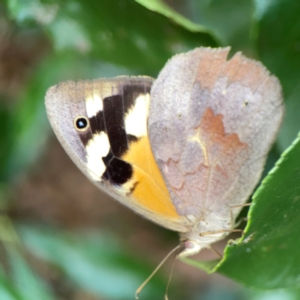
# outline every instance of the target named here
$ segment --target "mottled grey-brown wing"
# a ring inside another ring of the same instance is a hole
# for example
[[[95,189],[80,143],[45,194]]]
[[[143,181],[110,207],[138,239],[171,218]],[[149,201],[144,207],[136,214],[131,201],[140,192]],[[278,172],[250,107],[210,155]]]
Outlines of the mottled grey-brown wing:
[[[180,215],[193,215],[199,218],[208,212],[214,211],[217,216],[228,219],[230,211],[229,207],[240,205],[246,201],[260,178],[267,155],[279,127],[283,114],[283,108],[280,82],[275,77],[270,75],[266,68],[260,63],[247,58],[238,52],[231,59],[227,60],[229,48],[217,49],[199,48],[187,53],[175,56],[169,60],[152,86],[150,112],[148,127],[152,149],[171,194],[172,200]],[[234,214],[236,215],[240,209],[237,209]]]

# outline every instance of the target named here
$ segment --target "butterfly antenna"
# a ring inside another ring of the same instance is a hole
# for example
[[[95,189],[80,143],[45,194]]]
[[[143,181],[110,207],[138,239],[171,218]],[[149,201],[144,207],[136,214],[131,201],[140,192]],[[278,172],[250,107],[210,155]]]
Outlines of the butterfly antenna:
[[[172,277],[174,268],[176,261],[177,256],[178,252],[174,257],[170,273],[168,281],[166,288],[164,299],[166,300],[170,299],[168,297],[168,292]],[[175,248],[177,251],[177,253],[180,247],[181,249],[181,245]],[[172,252],[173,254],[173,251]]]
[[[139,299],[138,295],[146,285],[152,278],[160,268],[168,259],[171,255],[179,249],[180,249],[181,246],[179,244],[178,246],[171,250],[167,255],[159,264],[155,269],[148,277],[139,287],[136,291],[135,294],[135,298],[138,299]],[[172,274],[174,263],[173,264],[171,274]],[[169,285],[169,283],[168,282],[167,289]],[[174,262],[176,258],[177,257],[175,257]],[[170,282],[170,277],[169,280]],[[165,297],[167,296],[166,294]],[[167,297],[166,299],[168,299]]]

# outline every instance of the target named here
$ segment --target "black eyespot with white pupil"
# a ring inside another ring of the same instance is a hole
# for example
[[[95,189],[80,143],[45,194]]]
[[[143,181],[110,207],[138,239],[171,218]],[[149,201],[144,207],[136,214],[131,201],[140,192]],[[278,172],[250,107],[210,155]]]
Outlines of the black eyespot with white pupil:
[[[79,116],[75,118],[74,123],[75,129],[78,131],[85,131],[89,126],[89,122],[88,118],[87,118],[84,116]]]

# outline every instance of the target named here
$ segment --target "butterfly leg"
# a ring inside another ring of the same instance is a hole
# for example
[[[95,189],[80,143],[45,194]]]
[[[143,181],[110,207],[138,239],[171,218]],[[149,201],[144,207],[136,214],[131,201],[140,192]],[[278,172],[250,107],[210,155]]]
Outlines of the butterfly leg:
[[[245,219],[249,220],[246,218],[242,218],[239,222],[235,223],[235,217],[234,219],[233,209],[236,208],[249,206],[252,204],[250,203],[244,203],[246,204],[237,205],[230,207],[231,222],[232,226],[233,229],[222,229],[218,230],[210,231],[199,233],[199,236],[208,236],[222,233],[226,232],[230,233],[237,232],[243,232],[243,229],[236,229],[235,227],[239,225],[241,221],[244,221]]]
[[[235,222],[234,214],[233,213],[233,209],[235,208],[248,207],[252,204],[250,203],[246,203],[238,205],[237,205],[230,207],[231,220],[233,226],[231,227],[237,227],[244,221],[248,222],[248,218],[247,217],[243,218],[242,218],[237,222]]]
[[[242,217],[244,218],[240,218],[235,224],[235,227],[237,227],[243,222],[248,222],[249,220],[250,219],[246,217]]]
[[[222,259],[223,257],[223,255],[212,246],[208,247],[206,247],[210,250],[220,258]]]
[[[243,230],[241,229],[231,229],[227,230],[223,229],[219,229],[221,230],[210,231],[199,233],[200,236],[206,236],[222,233],[226,232],[230,233],[235,232],[243,232]]]

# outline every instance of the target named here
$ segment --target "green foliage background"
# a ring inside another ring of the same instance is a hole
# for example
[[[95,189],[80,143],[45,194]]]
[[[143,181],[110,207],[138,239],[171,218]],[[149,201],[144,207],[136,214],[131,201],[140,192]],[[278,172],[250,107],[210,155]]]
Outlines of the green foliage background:
[[[30,47],[37,35],[46,47],[36,59],[16,90],[8,93],[2,88],[0,98],[0,201],[2,212],[0,219],[1,260],[0,277],[0,300],[75,299],[71,291],[82,290],[86,296],[77,299],[133,299],[134,291],[153,268],[149,262],[137,257],[122,245],[122,241],[112,234],[92,228],[72,230],[26,218],[16,218],[12,213],[12,196],[22,177],[38,163],[46,148],[48,138],[52,135],[45,113],[44,96],[48,87],[60,81],[70,79],[88,79],[128,74],[156,76],[167,60],[173,55],[200,46],[232,46],[232,52],[243,51],[246,55],[262,61],[281,81],[286,105],[286,112],[282,127],[267,165],[267,170],[271,170],[253,196],[253,203],[248,216],[249,220],[242,239],[229,242],[222,261],[206,262],[186,262],[209,272],[218,272],[239,282],[248,289],[237,288],[229,292],[226,299],[299,299],[300,269],[300,216],[300,143],[297,137],[300,125],[300,0],[182,0],[172,1],[152,0],[73,0],[69,1],[47,0],[8,0],[0,5],[2,18],[6,19],[16,35],[23,35],[21,47]],[[204,290],[186,290],[184,286],[176,283],[176,287],[170,289],[170,299],[224,299],[224,290],[217,286]],[[167,279],[159,273],[141,295],[141,299],[162,299]],[[61,280],[65,281],[69,291],[63,294],[51,280],[36,268],[32,260],[42,262],[60,274]],[[0,30],[4,40],[6,28],[0,26]],[[173,241],[173,237],[165,233],[165,239]],[[249,288],[261,289],[256,292]],[[271,169],[277,159],[276,167]]]

